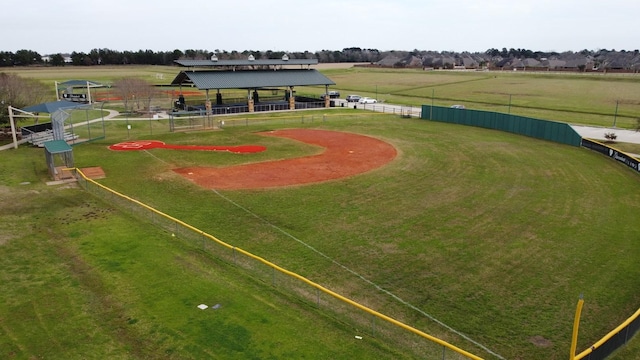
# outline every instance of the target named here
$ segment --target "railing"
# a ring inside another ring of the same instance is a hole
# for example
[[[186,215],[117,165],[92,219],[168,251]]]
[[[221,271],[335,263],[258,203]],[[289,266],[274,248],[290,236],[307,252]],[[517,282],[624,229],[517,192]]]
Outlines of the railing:
[[[418,358],[435,359],[469,359],[480,360],[480,357],[459,348],[445,341],[421,331],[345,297],[304,277],[279,266],[249,252],[226,243],[186,223],[161,212],[141,202],[106,187],[88,178],[78,169],[74,169],[79,183],[86,191],[105,200],[122,211],[130,211],[133,215],[170,232],[176,237],[188,242],[193,246],[200,248],[227,262],[243,268],[266,283],[295,295],[305,301],[308,305],[318,307],[339,317],[341,321],[350,325],[359,338],[370,336],[381,339]]]
[[[575,360],[580,360],[584,359],[589,360],[604,360],[615,351],[627,343],[640,329],[640,309],[638,309],[634,315],[633,315],[589,348],[572,358]]]
[[[629,154],[614,147],[605,144],[595,140],[583,138],[581,144],[584,147],[596,151],[617,161],[622,163],[628,167],[640,173],[640,160],[636,159],[634,155]]]
[[[407,118],[420,118],[422,114],[422,107],[405,106],[381,103],[371,103],[363,104],[355,102],[347,102],[346,100],[336,99],[335,104],[336,107],[341,107],[374,111],[375,112],[389,114],[395,114]]]

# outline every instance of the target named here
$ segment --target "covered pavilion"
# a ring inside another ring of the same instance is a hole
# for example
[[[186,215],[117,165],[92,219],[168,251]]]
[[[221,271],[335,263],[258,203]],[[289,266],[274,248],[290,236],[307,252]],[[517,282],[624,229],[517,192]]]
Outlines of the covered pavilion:
[[[190,68],[180,72],[170,84],[174,86],[194,86],[200,90],[204,90],[206,94],[205,107],[207,114],[211,114],[213,105],[210,96],[210,90],[216,90],[215,107],[224,107],[221,90],[228,89],[242,89],[247,91],[246,111],[253,112],[257,110],[256,105],[260,102],[258,90],[268,89],[277,92],[277,88],[285,88],[284,104],[277,108],[272,105],[264,110],[285,108],[291,110],[302,107],[300,103],[296,106],[296,98],[294,94],[294,86],[325,86],[325,93],[328,93],[328,87],[336,83],[314,69],[310,67],[318,63],[317,59],[289,59],[286,55],[281,59],[255,60],[250,56],[248,60],[219,60],[214,56],[209,60],[175,60],[176,64]],[[329,96],[319,102],[321,107],[330,107],[330,101]],[[184,97],[180,100],[184,105]]]

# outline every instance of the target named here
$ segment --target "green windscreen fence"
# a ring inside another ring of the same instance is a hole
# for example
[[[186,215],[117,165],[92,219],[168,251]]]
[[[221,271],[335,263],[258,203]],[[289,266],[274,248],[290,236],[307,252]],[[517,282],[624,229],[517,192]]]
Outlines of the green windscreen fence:
[[[570,125],[563,123],[494,112],[474,110],[423,105],[421,119],[458,124],[498,130],[575,146],[581,146],[581,137]]]

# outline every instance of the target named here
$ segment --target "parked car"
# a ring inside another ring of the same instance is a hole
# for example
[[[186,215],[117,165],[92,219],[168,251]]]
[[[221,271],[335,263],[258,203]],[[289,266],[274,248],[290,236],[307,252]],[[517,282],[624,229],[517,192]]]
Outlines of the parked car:
[[[328,94],[323,94],[321,95],[321,99],[325,99],[327,95],[328,95],[330,99],[340,98],[340,93],[337,91],[329,91]]]
[[[451,108],[458,109],[465,109],[465,106],[463,105],[452,105]]]
[[[362,97],[364,98],[360,98],[358,102],[361,104],[372,104],[377,103],[377,100],[372,98],[366,97]]]
[[[349,102],[358,102],[361,98],[361,96],[357,95],[349,95],[346,97],[346,101]]]

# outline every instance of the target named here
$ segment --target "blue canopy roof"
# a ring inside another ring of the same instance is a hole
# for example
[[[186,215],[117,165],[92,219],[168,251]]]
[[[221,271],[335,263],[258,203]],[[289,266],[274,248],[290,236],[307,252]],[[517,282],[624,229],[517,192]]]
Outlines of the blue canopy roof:
[[[59,87],[63,88],[66,87],[88,87],[86,86],[93,87],[101,87],[105,85],[103,85],[94,81],[86,80],[69,80],[67,81],[58,83]]]
[[[70,109],[89,106],[87,104],[67,101],[61,100],[63,101],[56,101],[44,103],[39,104],[26,107],[21,109],[22,110],[27,112],[36,113],[53,113],[58,110],[63,109]]]

